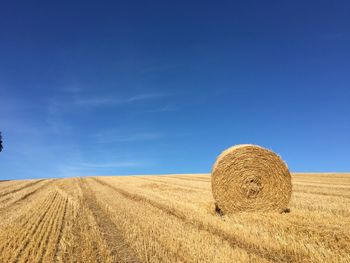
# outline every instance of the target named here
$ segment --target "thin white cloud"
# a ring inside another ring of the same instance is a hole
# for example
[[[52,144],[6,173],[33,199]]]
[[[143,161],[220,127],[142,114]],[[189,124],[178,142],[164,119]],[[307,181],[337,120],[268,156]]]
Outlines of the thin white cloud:
[[[78,163],[78,167],[79,166],[83,168],[116,168],[131,167],[135,167],[144,166],[147,164],[142,162],[128,161],[119,161],[121,162],[116,162],[98,163],[90,163],[84,162],[82,163]]]
[[[136,133],[113,131],[100,132],[92,136],[97,141],[97,143],[112,143],[125,142],[146,141],[150,141],[159,139],[163,137],[164,137],[164,135],[160,133],[156,132],[152,132]]]
[[[98,98],[79,98],[74,101],[74,104],[80,106],[102,106],[107,105],[120,104],[120,101],[116,99],[105,97],[100,97]]]
[[[158,108],[151,110],[146,111],[151,113],[161,112],[169,112],[178,111],[181,109],[177,106],[171,105],[166,105],[166,106]]]
[[[126,103],[131,103],[141,101],[149,100],[158,98],[162,97],[167,96],[166,94],[154,93],[151,93],[147,94],[142,94],[134,96],[131,97],[125,100]]]
[[[162,97],[167,96],[166,94],[154,93],[150,93],[146,94],[141,94],[129,97],[123,98],[116,98],[116,97],[112,95],[108,96],[92,97],[76,96],[74,100],[73,99],[72,104],[79,106],[101,106],[130,104],[144,101],[156,99]]]
[[[63,107],[60,108],[66,108],[72,106],[96,107],[105,106],[123,105],[128,104],[132,104],[136,103],[155,99],[163,97],[169,95],[158,93],[149,93],[141,94],[133,96],[121,98],[122,97],[117,97],[113,94],[94,97],[85,96],[81,94],[76,93],[74,97],[69,99],[65,98],[65,100],[60,102],[56,101],[56,103],[60,103]]]
[[[66,177],[83,176],[100,174],[104,174],[108,169],[110,174],[112,169],[115,171],[111,173],[117,174],[120,170],[117,169],[131,169],[135,168],[148,166],[153,164],[153,162],[147,161],[136,161],[128,160],[113,162],[91,162],[79,160],[71,161],[73,160],[59,165],[57,173],[58,177]]]
[[[62,88],[61,86],[60,91],[73,94],[77,94],[82,92],[82,88],[78,85],[68,85],[63,87]]]

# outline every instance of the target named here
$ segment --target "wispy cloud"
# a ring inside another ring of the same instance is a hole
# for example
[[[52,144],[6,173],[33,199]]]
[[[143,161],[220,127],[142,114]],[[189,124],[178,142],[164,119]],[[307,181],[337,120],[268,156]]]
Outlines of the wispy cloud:
[[[142,94],[130,97],[124,101],[127,103],[131,103],[135,102],[148,100],[155,99],[167,96],[170,96],[166,94],[156,93],[150,93],[148,94]]]
[[[60,92],[61,91],[68,93],[74,94],[81,93],[82,91],[82,87],[78,86],[80,85],[75,85],[71,84],[73,85],[68,85],[60,88]]]
[[[168,96],[167,94],[153,93],[144,94],[141,94],[129,97],[120,98],[120,97],[116,98],[115,96],[111,96],[93,97],[95,98],[80,96],[78,97],[73,101],[74,105],[81,106],[106,106],[119,105],[132,104],[140,102],[144,102],[150,100],[157,99],[163,97]]]
[[[95,162],[81,161],[76,160],[69,162],[71,163],[66,162],[59,165],[57,175],[59,177],[70,177],[79,176],[94,175],[113,174],[117,174],[124,173],[129,170],[139,169],[140,167],[144,167],[149,166],[155,163],[151,161],[141,161],[125,160],[113,162]]]
[[[127,142],[144,141],[148,141],[160,139],[164,137],[164,135],[158,132],[132,132],[128,131],[108,130],[110,131],[105,131],[97,133],[92,136],[97,142],[98,143],[110,143]]]
[[[160,113],[163,112],[169,112],[178,111],[181,109],[177,106],[172,105],[168,105],[154,109],[146,111],[151,113],[152,111],[153,113],[160,112]]]
[[[98,163],[87,163],[89,162],[78,163],[77,166],[79,166],[83,168],[115,168],[134,167],[138,167],[147,165],[148,164],[143,162],[129,161],[122,161],[118,162],[114,162]]]
[[[73,104],[79,106],[103,106],[108,105],[119,104],[122,102],[119,100],[107,97],[91,98],[82,98],[80,97],[73,101]]]
[[[52,110],[53,107],[57,112],[58,110],[62,111],[70,109],[76,107],[86,107],[91,108],[95,107],[116,106],[139,103],[157,99],[164,97],[169,96],[169,94],[155,93],[147,93],[139,94],[131,96],[118,96],[114,94],[104,94],[96,96],[89,96],[78,90],[73,93],[67,91],[64,97],[61,96],[54,99],[49,106]]]
[[[336,32],[338,33],[332,32],[334,33],[329,33],[323,34],[323,38],[328,39],[338,39],[338,40],[349,36],[350,34],[347,32]]]
[[[140,70],[140,73],[143,74],[154,74],[162,72],[171,71],[175,70],[174,69],[183,67],[182,62],[181,64],[177,63],[178,64],[170,63],[169,63],[165,61],[157,61],[157,62],[147,65]]]

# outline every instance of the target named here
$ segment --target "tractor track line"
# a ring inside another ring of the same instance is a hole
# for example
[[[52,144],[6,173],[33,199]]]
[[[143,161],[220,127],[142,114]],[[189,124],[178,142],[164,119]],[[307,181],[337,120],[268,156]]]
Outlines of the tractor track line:
[[[156,176],[154,177],[163,178],[176,179],[190,181],[195,182],[199,182],[210,183],[210,179],[208,180],[195,180],[187,177],[175,176]]]
[[[105,240],[111,252],[112,256],[116,258],[118,262],[139,263],[139,259],[135,256],[135,252],[128,246],[123,237],[121,233],[111,219],[109,214],[104,211],[102,207],[98,203],[95,195],[83,178],[80,181],[81,188],[83,189],[83,198],[84,202],[89,209],[92,213],[100,230],[100,232]]]
[[[59,251],[59,246],[62,239],[63,233],[66,223],[67,217],[68,199],[67,197],[66,199],[63,214],[62,218],[62,222],[59,228],[58,237],[56,241],[55,248],[54,259],[55,261],[58,257]]]
[[[45,242],[45,238],[50,236],[52,229],[52,227],[56,218],[56,213],[59,208],[61,204],[61,200],[58,198],[57,202],[54,203],[51,207],[50,213],[47,214],[41,225],[33,235],[33,238],[30,243],[30,246],[27,246],[27,247],[20,256],[23,260],[28,260],[26,259],[39,256],[44,252],[43,249],[43,245]],[[34,262],[38,262],[37,258]]]
[[[35,211],[44,211],[48,208],[46,208],[50,203],[52,200],[52,195],[50,195],[46,198],[45,198],[35,210],[33,208],[31,211],[26,217],[22,217],[18,220],[20,221],[18,227],[18,228],[22,229],[26,229],[28,224],[30,224],[30,222],[36,215]],[[8,239],[6,243],[1,245],[0,248],[0,254],[2,253],[4,249],[11,245],[19,243],[23,235],[17,235],[17,238],[9,239]],[[40,212],[37,216],[38,217],[40,216]]]
[[[18,262],[19,258],[29,244],[30,242],[31,237],[41,228],[41,226],[44,222],[44,220],[46,216],[50,211],[52,209],[52,205],[48,205],[48,206],[44,212],[39,216],[38,220],[32,225],[24,235],[25,236],[21,235],[22,236],[20,240],[21,240],[21,246],[17,250],[16,254],[13,255]],[[53,197],[50,204],[53,204],[55,200],[57,195],[53,195],[55,196]],[[24,243],[23,241],[24,239]]]
[[[53,180],[48,180],[50,181],[46,181],[44,184],[37,188],[32,191],[29,192],[15,200],[12,200],[14,201],[8,203],[5,207],[1,208],[0,211],[2,213],[6,212],[6,210],[10,210],[11,207],[15,205],[19,205],[20,203],[38,192],[39,192],[55,181]]]
[[[37,180],[33,182],[31,182],[19,188],[12,190],[9,191],[4,193],[0,193],[0,198],[1,198],[10,194],[11,194],[15,193],[32,186],[41,182],[45,180],[43,179],[39,180]]]
[[[51,247],[53,246],[49,246],[49,244],[55,236],[53,235],[59,227],[60,220],[58,220],[61,216],[60,217],[61,212],[64,213],[66,202],[65,198],[61,196],[60,204],[59,204],[57,209],[54,211],[52,219],[49,223],[49,226],[50,230],[46,231],[47,235],[42,237],[44,238],[41,241],[41,245],[44,244],[44,245],[40,251],[40,253],[38,261],[40,263],[43,261],[44,256],[48,253],[49,249],[46,249],[46,252],[45,248]],[[56,243],[55,241],[54,248],[56,247]]]
[[[175,185],[184,189],[185,190],[186,190],[188,189],[193,191],[200,190],[196,192],[198,192],[202,191],[205,192],[211,191],[209,189],[197,187],[191,186],[186,186],[179,184],[167,182],[159,180],[148,178],[137,177],[137,179],[139,179],[153,182],[160,183],[171,186],[173,186]]]

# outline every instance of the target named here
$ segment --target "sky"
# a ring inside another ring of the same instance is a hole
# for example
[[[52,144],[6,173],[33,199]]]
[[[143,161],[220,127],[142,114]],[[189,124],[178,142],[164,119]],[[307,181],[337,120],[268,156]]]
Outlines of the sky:
[[[2,1],[0,9],[0,130],[3,134],[4,148],[0,155],[0,179],[15,179],[96,175],[160,174],[180,173],[208,173],[220,152],[233,145],[251,143],[272,149],[284,159],[292,172],[350,172],[350,1],[205,1],[132,1]]]

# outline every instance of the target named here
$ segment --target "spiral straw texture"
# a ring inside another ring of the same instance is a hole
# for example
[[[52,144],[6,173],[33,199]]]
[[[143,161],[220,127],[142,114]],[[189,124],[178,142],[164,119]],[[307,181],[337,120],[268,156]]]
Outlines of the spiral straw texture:
[[[213,167],[211,180],[212,186],[212,191],[216,204],[223,214],[228,214],[241,211],[257,211],[261,212],[272,211],[282,211],[287,208],[292,192],[291,176],[287,166],[284,162],[278,155],[271,151],[256,145],[236,145],[226,150],[220,154]]]

